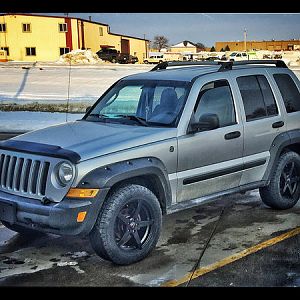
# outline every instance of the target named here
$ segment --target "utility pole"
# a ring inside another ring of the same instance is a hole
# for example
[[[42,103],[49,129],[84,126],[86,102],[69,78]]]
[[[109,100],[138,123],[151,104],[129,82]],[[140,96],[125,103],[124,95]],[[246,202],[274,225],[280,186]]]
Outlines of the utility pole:
[[[144,35],[145,49],[146,53],[145,54],[145,58],[149,57],[148,56],[148,50],[147,52],[148,48],[148,45],[146,39],[146,34],[142,34]]]
[[[247,51],[247,31],[245,27],[244,32],[244,51]]]

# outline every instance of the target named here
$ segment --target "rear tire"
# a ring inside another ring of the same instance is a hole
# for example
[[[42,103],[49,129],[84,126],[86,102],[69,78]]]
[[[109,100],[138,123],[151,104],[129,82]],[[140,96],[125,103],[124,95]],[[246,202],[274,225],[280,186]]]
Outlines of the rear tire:
[[[290,151],[282,154],[279,159],[271,176],[270,182],[268,186],[259,189],[260,195],[264,203],[268,206],[275,209],[288,209],[293,207],[298,201],[300,197],[300,155],[294,152]]]
[[[150,190],[143,186],[131,184],[116,190],[105,202],[97,219],[96,223],[89,236],[92,247],[99,256],[120,265],[126,265],[134,263],[143,259],[154,249],[158,241],[160,234],[162,218],[162,213],[158,199]]]

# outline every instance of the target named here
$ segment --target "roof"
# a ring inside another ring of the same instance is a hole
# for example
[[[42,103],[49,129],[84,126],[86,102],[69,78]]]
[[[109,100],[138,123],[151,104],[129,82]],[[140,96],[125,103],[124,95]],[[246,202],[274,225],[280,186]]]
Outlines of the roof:
[[[284,61],[280,60],[253,60],[249,61],[244,61],[232,62],[226,61],[219,63],[215,63],[203,62],[199,63],[195,62],[164,62],[159,64],[155,67],[149,72],[141,73],[132,75],[125,77],[128,80],[173,80],[190,82],[195,79],[201,76],[212,73],[218,72],[231,71],[235,71],[247,68],[247,69],[252,68],[284,68],[285,70],[289,70],[287,66]]]
[[[189,41],[182,41],[182,42],[175,45],[171,46],[171,48],[184,48],[191,47],[195,47],[197,46],[193,43]]]
[[[139,74],[130,75],[125,78],[128,80],[169,80],[186,81],[190,82],[191,81],[196,77],[207,74],[208,73],[217,72],[220,67],[219,65],[215,65],[213,66],[204,66],[198,67],[200,66],[181,67],[177,67],[171,68],[164,70],[159,70],[151,72],[137,73]]]
[[[109,26],[108,24],[92,21],[79,18],[75,17],[63,16],[57,16],[49,15],[39,14],[21,13],[3,13],[5,14],[0,14],[0,16],[18,15],[25,16],[45,17],[50,18],[64,18],[80,20],[82,21],[89,22],[97,24],[104,26]]]
[[[0,16],[18,15],[29,16],[41,17],[54,18],[65,18],[79,20],[85,22],[96,24],[108,27],[109,29],[108,33],[112,35],[116,35],[122,37],[134,38],[135,39],[148,41],[149,42],[150,40],[145,39],[137,37],[121,34],[114,33],[110,32],[110,29],[108,24],[98,22],[84,19],[76,17],[62,16],[56,16],[40,14],[19,13],[18,13],[3,13],[5,14],[0,14]]]

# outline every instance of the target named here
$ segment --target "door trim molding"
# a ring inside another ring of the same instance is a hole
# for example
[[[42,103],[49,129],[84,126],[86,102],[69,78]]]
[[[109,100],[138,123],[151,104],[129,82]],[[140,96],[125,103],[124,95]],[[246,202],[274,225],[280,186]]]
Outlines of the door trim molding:
[[[259,159],[254,161],[243,163],[239,165],[211,172],[209,172],[205,174],[195,176],[187,178],[183,180],[183,185],[187,185],[198,182],[210,179],[217,177],[222,176],[241,171],[255,167],[257,167],[265,164],[267,160],[266,158],[262,158],[264,159]]]

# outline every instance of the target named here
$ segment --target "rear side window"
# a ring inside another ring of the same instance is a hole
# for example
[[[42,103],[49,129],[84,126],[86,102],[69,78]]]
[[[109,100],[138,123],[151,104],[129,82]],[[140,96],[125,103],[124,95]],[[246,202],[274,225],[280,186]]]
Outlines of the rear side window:
[[[273,74],[274,78],[277,84],[283,98],[285,105],[287,113],[290,113],[300,111],[300,94],[298,89],[295,83],[291,77],[287,74]]]
[[[249,76],[237,77],[237,82],[241,93],[245,111],[247,121],[250,121],[271,116],[278,114],[278,110],[276,105],[274,96],[272,92],[269,84],[265,76],[261,75],[253,75]]]

